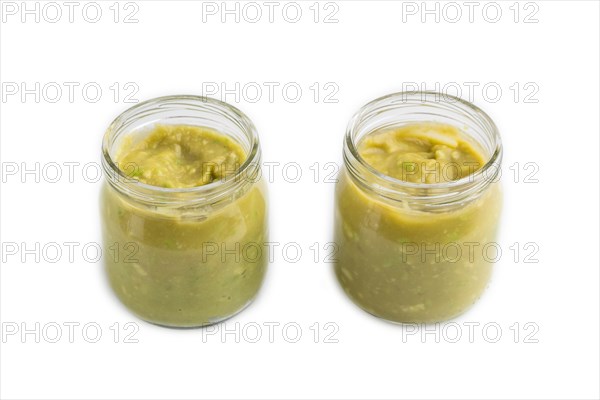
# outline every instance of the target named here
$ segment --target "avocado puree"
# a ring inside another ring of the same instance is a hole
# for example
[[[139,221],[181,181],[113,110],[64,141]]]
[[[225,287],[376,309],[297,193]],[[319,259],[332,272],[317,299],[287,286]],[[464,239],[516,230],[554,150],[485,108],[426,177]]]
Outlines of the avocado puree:
[[[144,139],[134,145],[131,137],[126,138],[117,157],[117,161],[124,172],[130,176],[150,185],[168,188],[187,188],[205,185],[235,172],[245,160],[246,156],[241,146],[228,137],[206,128],[180,125],[171,126],[167,125],[159,125]]]
[[[484,164],[485,160],[470,142],[466,141],[457,128],[449,125],[429,123],[420,123],[401,127],[371,134],[366,137],[359,143],[358,150],[360,155],[367,163],[380,172],[388,176],[401,180],[416,183],[436,183],[452,181],[466,176],[477,170]]]
[[[436,211],[420,209],[405,202],[389,201],[358,186],[347,170],[343,169],[336,189],[335,218],[335,237],[340,249],[335,269],[337,277],[346,293],[362,308],[378,317],[397,322],[434,322],[450,319],[462,313],[479,298],[488,283],[491,273],[493,250],[488,250],[491,257],[484,257],[486,244],[494,241],[501,206],[500,185],[493,182],[480,194],[457,206],[444,208]],[[402,181],[427,184],[449,182],[465,177],[482,167],[488,157],[455,126],[424,122],[373,132],[364,137],[357,146],[360,157],[369,165],[379,172]]]
[[[266,200],[264,183],[260,180],[218,202],[185,208],[150,205],[118,192],[108,184],[102,190],[102,205],[104,241],[107,247],[106,262],[110,284],[122,302],[142,319],[161,325],[181,327],[191,327],[207,325],[227,318],[244,308],[254,298],[260,287],[265,273],[268,256],[263,245],[267,238]],[[207,128],[181,125],[158,125],[143,138],[136,141],[130,136],[123,141],[115,157],[117,164],[125,174],[149,185],[167,188],[190,188],[210,184],[234,173],[247,156],[241,146],[229,137]]]

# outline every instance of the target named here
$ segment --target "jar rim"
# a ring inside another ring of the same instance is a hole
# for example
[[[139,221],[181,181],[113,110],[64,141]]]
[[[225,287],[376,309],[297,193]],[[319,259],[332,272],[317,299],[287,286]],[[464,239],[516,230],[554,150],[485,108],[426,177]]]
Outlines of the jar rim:
[[[344,158],[351,157],[363,166],[367,171],[378,179],[391,185],[408,189],[447,189],[463,187],[485,178],[487,171],[495,165],[500,163],[502,156],[502,144],[499,130],[489,115],[472,103],[458,97],[434,91],[406,91],[404,92],[397,92],[383,96],[371,101],[360,108],[351,118],[348,124],[344,140],[345,146]],[[424,105],[442,104],[447,105],[452,105],[456,103],[488,125],[494,144],[494,150],[485,164],[475,172],[453,181],[430,183],[418,183],[406,181],[389,176],[379,171],[366,162],[359,152],[355,141],[358,125],[367,112],[379,110],[381,106],[390,101],[394,105],[405,104],[408,100],[417,100]],[[431,101],[427,99],[430,95],[453,100],[451,101]]]
[[[128,191],[139,194],[152,193],[162,197],[180,194],[197,195],[207,194],[211,192],[222,192],[244,180],[243,176],[249,172],[253,165],[260,165],[260,145],[256,128],[250,118],[239,109],[225,102],[210,97],[194,95],[169,95],[154,98],[141,102],[127,109],[116,117],[111,123],[103,135],[102,148],[102,163],[105,171],[110,176],[116,175],[116,179],[120,182],[127,182]],[[234,173],[222,179],[216,180],[205,185],[182,188],[169,188],[151,185],[130,177],[121,170],[111,156],[111,149],[113,137],[120,127],[135,119],[146,110],[159,110],[168,106],[171,107],[175,106],[190,110],[194,108],[208,108],[217,113],[229,114],[234,118],[236,123],[249,139],[249,149],[246,159]],[[112,184],[113,179],[109,179]]]

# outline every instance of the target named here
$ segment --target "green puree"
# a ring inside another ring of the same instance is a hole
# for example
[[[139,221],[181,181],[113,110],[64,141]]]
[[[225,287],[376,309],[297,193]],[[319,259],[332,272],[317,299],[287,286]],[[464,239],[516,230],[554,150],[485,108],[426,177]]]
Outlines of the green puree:
[[[103,188],[101,205],[105,245],[108,249],[105,257],[110,284],[121,301],[140,318],[157,324],[178,327],[193,327],[207,325],[227,318],[244,308],[256,295],[264,278],[268,257],[266,250],[267,232],[266,190],[262,180],[256,183],[244,183],[243,188],[212,203],[190,204],[179,206],[158,206],[121,194],[108,184]],[[206,185],[233,173],[247,157],[241,146],[227,136],[206,128],[191,126],[158,126],[142,138],[125,140],[117,151],[116,161],[124,173],[150,185],[169,188],[187,188]]]
[[[180,125],[159,125],[145,138],[134,145],[125,143],[120,155],[117,159],[120,166],[126,174],[150,185],[168,188],[185,188],[202,186],[223,178],[228,174],[234,173],[246,159],[244,151],[238,144],[228,137],[206,128]]]
[[[375,133],[367,136],[360,143],[358,147],[359,154],[370,165],[383,174],[402,180],[417,183],[438,183],[456,180],[469,175],[480,168],[484,163],[484,159],[471,143],[465,140],[460,131],[455,127],[448,125],[428,123],[410,125]]]
[[[405,202],[389,201],[359,187],[344,169],[336,186],[335,219],[335,239],[339,249],[335,270],[342,287],[357,304],[370,313],[395,322],[434,322],[449,319],[462,313],[479,298],[489,281],[492,263],[483,256],[483,246],[495,240],[497,223],[501,206],[500,185],[495,183],[459,206],[430,211]],[[358,145],[359,155],[378,172],[408,182],[427,184],[457,180],[482,167],[487,157],[465,137],[459,129],[451,126],[424,122],[375,132],[367,135]]]

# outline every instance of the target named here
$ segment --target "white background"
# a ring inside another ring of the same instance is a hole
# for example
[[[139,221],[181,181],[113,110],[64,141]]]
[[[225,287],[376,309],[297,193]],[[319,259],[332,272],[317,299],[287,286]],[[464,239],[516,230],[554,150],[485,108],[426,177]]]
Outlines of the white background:
[[[439,3],[440,21],[430,14],[421,22],[422,3],[339,1],[326,9],[322,2],[317,24],[311,2],[301,2],[302,15],[298,23],[287,22],[282,15],[283,2],[275,10],[272,24],[262,1],[262,19],[255,23],[203,14],[203,2],[136,1],[134,6],[121,5],[117,24],[111,2],[99,2],[103,14],[96,24],[82,17],[83,1],[75,10],[72,24],[61,1],[62,19],[50,24],[57,12],[39,3],[40,22],[3,4],[0,46],[0,78],[3,85],[0,119],[3,180],[1,190],[1,238],[3,246],[79,242],[73,263],[65,253],[57,263],[3,253],[0,293],[3,335],[0,350],[0,395],[4,398],[299,398],[303,397],[400,398],[599,398],[599,261],[598,257],[599,3],[542,1],[531,3],[497,2],[503,14],[495,24],[495,9],[478,4],[470,21],[466,4],[457,2],[463,18],[452,24],[456,10]],[[98,184],[82,179],[82,164],[99,162],[101,136],[112,119],[131,105],[123,101],[128,81],[138,88],[132,99],[143,100],[167,94],[202,94],[208,83],[225,83],[228,89],[254,82],[264,88],[261,99],[253,103],[254,91],[241,96],[212,94],[241,108],[257,125],[266,162],[299,163],[303,176],[297,184],[285,179],[279,166],[269,186],[272,242],[297,242],[304,252],[298,263],[289,262],[277,251],[260,295],[252,306],[214,331],[164,329],[139,321],[120,305],[106,285],[101,262],[85,262],[80,246],[99,241]],[[331,242],[333,184],[324,182],[324,162],[341,163],[341,143],[347,121],[360,106],[376,97],[401,90],[410,82],[456,91],[488,112],[501,129],[505,153],[503,176],[505,199],[500,241],[504,252],[488,290],[476,306],[451,324],[438,327],[440,338],[381,321],[358,309],[340,290],[322,250],[316,264],[309,246]],[[65,174],[57,184],[31,175],[6,175],[14,165],[32,167],[36,164],[77,162],[73,184]],[[85,323],[97,323],[103,334],[98,343],[88,343],[81,330]],[[290,81],[303,89],[296,104],[284,98],[280,89]],[[103,89],[98,102],[83,97],[81,88],[90,81]],[[282,331],[285,323],[296,323],[303,336],[293,344]],[[124,323],[137,323],[136,343],[124,343]],[[526,263],[524,244],[531,242],[538,246],[537,263]],[[524,183],[525,163],[537,164],[536,183]],[[21,82],[31,89],[40,83],[39,103],[33,93],[21,98]],[[22,328],[33,329],[38,322],[42,331],[38,344],[34,333],[21,337]],[[259,343],[249,343],[257,323],[264,328]],[[279,83],[271,103],[264,81]],[[66,323],[80,323],[70,344]],[[316,183],[310,166],[319,161],[322,173]],[[63,87],[62,98],[52,104],[55,93],[52,82]],[[494,328],[483,334],[483,324],[503,329],[496,344]],[[270,344],[266,323],[279,323]],[[225,328],[235,331],[236,323],[246,335],[222,335]],[[72,102],[64,82],[77,82]],[[124,16],[135,9],[136,23],[123,23]],[[55,324],[62,326],[62,338],[53,344]],[[334,10],[337,23],[322,23],[325,16]],[[339,88],[331,103],[323,101],[332,88]],[[512,247],[516,241],[521,249],[515,263]],[[470,344],[468,323],[477,324]],[[450,344],[458,326],[462,339]],[[315,103],[314,82],[322,88]],[[114,323],[119,323],[120,337],[114,338]],[[109,87],[118,82],[119,98]],[[520,176],[515,180],[515,163],[519,163]],[[326,341],[325,333],[338,331]],[[316,322],[320,333],[315,343]]]

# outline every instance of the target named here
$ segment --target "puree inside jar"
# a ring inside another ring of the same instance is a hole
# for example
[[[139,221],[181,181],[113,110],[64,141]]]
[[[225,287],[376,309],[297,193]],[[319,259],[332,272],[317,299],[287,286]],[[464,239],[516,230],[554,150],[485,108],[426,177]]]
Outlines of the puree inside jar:
[[[485,161],[481,153],[456,127],[444,124],[428,123],[421,123],[408,125],[367,135],[359,144],[358,151],[361,157],[370,165],[378,171],[386,175],[397,179],[415,183],[437,183],[457,180],[469,175],[481,168]]]
[[[484,247],[495,240],[501,205],[500,185],[492,182],[482,193],[475,194],[457,206],[426,209],[404,201],[390,201],[356,184],[348,170],[343,168],[336,189],[335,214],[335,240],[339,247],[335,270],[342,287],[352,300],[368,312],[393,322],[435,322],[450,319],[462,313],[478,299],[488,284],[492,265],[491,258],[482,256]],[[357,145],[358,152],[365,162],[380,173],[401,180],[418,184],[443,183],[463,178],[482,168],[489,156],[457,127],[431,122],[423,122],[375,131],[365,136]]]
[[[262,179],[254,182],[246,182],[230,196],[221,196],[218,201],[173,207],[148,204],[126,195],[107,184],[103,188],[101,202],[104,242],[108,251],[106,261],[110,284],[121,301],[140,318],[157,324],[176,327],[193,327],[209,325],[227,318],[244,308],[256,295],[262,283],[266,270],[268,255],[263,245],[267,240],[267,212],[266,189]],[[142,136],[134,135],[124,139],[117,150],[115,160],[125,174],[149,185],[167,188],[187,188],[207,185],[234,173],[247,158],[247,154],[239,144],[228,136],[204,127],[181,125],[159,125]]]
[[[223,178],[234,173],[246,159],[246,155],[240,145],[227,136],[220,134],[214,130],[202,127],[181,125],[158,125],[146,137],[134,144],[132,137],[126,138],[117,157],[118,164],[126,174],[150,185],[168,188],[186,188],[202,186]]]

